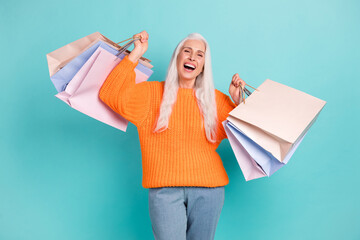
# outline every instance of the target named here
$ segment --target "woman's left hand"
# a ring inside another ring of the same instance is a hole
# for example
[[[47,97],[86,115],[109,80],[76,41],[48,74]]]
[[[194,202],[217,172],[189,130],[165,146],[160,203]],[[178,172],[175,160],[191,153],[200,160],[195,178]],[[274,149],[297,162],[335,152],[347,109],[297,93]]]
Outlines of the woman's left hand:
[[[240,78],[238,73],[237,73],[233,75],[232,80],[230,84],[229,91],[229,93],[231,96],[236,105],[238,105],[239,104],[241,100],[241,96],[240,85],[241,83],[242,88],[244,88],[246,83]]]

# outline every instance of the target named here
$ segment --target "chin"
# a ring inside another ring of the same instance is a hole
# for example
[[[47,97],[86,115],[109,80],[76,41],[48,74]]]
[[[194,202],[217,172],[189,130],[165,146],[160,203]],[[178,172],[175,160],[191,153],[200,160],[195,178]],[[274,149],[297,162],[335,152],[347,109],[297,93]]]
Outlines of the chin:
[[[181,73],[181,78],[185,80],[192,80],[196,78],[199,74],[195,75],[197,74],[192,73],[188,74],[190,73]]]
[[[183,76],[185,75],[181,76],[181,79],[188,81],[190,81],[196,78],[196,76]]]

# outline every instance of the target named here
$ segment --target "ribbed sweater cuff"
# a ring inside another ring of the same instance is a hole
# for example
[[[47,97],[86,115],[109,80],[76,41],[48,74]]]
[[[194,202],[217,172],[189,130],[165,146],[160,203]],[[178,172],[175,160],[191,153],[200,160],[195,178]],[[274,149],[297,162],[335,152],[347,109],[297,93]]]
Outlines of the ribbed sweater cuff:
[[[138,61],[134,63],[134,62],[131,61],[128,57],[128,55],[126,55],[122,61],[123,61],[123,67],[126,69],[134,70],[138,64],[139,63]]]

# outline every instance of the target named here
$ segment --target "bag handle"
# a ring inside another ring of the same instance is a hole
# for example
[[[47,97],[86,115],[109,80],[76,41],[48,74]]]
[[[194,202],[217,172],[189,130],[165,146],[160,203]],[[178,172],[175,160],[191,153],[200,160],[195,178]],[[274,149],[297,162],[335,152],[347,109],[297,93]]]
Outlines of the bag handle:
[[[120,42],[116,43],[120,46],[119,44],[130,40],[134,39],[134,37],[130,37],[132,38],[129,38]],[[140,38],[135,38],[138,39]]]
[[[118,53],[115,55],[118,56],[125,51],[131,46],[134,41],[135,43],[135,41],[140,39],[139,37],[133,38],[135,37],[130,37],[132,38],[129,38],[120,42],[116,43],[120,46],[120,49]],[[127,43],[123,46],[122,46],[118,44],[122,43],[128,41],[130,42]]]
[[[243,88],[240,83],[240,93],[241,97],[240,95],[241,100],[239,104],[243,102],[244,102],[245,105],[245,93],[248,96],[252,95],[251,94],[251,92],[247,89],[245,87]],[[261,91],[247,84],[244,84],[247,86],[255,90],[256,91]]]

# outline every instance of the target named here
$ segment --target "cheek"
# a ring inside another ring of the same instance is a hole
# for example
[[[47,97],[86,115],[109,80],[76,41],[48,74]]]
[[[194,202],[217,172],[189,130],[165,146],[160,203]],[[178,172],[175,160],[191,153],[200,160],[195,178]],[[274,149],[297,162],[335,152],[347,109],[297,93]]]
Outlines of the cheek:
[[[184,54],[180,53],[179,54],[177,58],[177,62],[178,64],[182,64],[183,63],[185,58]]]
[[[197,66],[201,66],[199,68],[200,73],[201,72],[203,71],[204,64],[204,61],[203,61]]]
[[[179,53],[177,58],[179,59],[177,60],[181,60],[179,61],[183,60],[185,55],[183,55],[185,54],[181,52]]]
[[[180,55],[178,55],[177,60],[177,64],[176,64],[179,71],[180,65],[181,67],[182,61],[180,60],[182,60]]]

